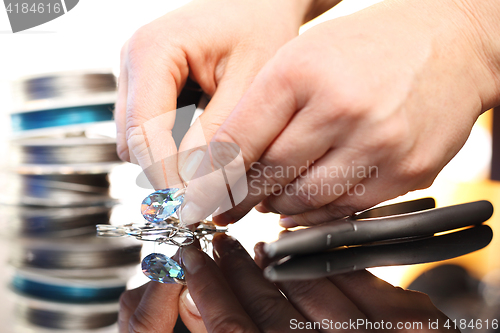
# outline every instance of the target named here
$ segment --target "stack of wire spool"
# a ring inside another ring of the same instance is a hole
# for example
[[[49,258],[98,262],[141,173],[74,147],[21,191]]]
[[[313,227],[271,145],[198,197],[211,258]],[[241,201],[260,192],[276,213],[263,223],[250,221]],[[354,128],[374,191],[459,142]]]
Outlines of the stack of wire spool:
[[[44,330],[90,331],[106,327],[113,331],[113,324],[117,321],[119,295],[125,290],[127,281],[140,261],[141,243],[130,239],[101,239],[95,237],[95,225],[109,223],[110,212],[117,201],[110,196],[108,175],[119,162],[115,139],[101,130],[112,123],[114,102],[116,97],[116,81],[113,74],[105,72],[84,73],[72,72],[26,78],[14,83],[13,88],[16,110],[11,113],[12,137],[10,141],[9,162],[0,179],[1,226],[2,236],[11,242],[9,261],[12,273],[10,287],[20,325],[28,332]]]

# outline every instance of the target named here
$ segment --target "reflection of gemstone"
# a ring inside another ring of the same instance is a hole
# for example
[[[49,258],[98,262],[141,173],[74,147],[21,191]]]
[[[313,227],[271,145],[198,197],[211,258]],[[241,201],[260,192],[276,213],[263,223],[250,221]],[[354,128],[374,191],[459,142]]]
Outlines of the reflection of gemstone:
[[[142,264],[142,270],[145,275],[152,280],[163,283],[177,283],[173,278],[180,279],[184,279],[184,271],[177,262],[163,254],[157,253],[151,253],[143,259]]]
[[[153,223],[157,223],[165,220],[175,212],[179,208],[183,201],[185,195],[181,195],[176,198],[173,198],[173,195],[180,189],[176,188],[169,188],[154,192],[144,199],[141,205],[141,211],[144,218],[148,221]]]

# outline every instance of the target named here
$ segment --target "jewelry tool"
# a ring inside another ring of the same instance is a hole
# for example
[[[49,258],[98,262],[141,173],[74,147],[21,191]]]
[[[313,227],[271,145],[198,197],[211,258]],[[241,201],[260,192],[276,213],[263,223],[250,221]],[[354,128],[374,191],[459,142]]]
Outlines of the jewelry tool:
[[[491,203],[483,200],[469,203],[408,213],[368,218],[359,218],[355,215],[330,222],[285,234],[277,241],[265,244],[264,250],[271,259],[288,255],[313,253],[327,250],[342,246],[356,245],[402,238],[429,236],[441,232],[481,224],[490,218],[493,213],[493,207]]]
[[[311,254],[297,255],[290,256],[269,266],[264,269],[264,274],[270,281],[304,280],[314,279],[374,267],[417,264],[445,260],[461,256],[481,249],[489,244],[493,236],[492,229],[486,225],[481,225],[439,236],[433,236],[422,239],[413,239],[387,244],[377,244],[349,247],[343,247],[329,251]]]

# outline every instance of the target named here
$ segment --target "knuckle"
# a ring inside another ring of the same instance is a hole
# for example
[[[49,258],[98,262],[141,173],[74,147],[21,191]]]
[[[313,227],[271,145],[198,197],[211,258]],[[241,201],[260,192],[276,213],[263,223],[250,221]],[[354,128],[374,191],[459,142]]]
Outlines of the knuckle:
[[[310,297],[316,293],[315,291],[318,287],[319,283],[320,282],[312,280],[305,282],[300,281],[293,284],[292,288],[289,292],[290,296],[297,304],[301,304],[306,307],[311,303],[315,303],[314,297]]]
[[[125,52],[127,61],[129,68],[132,72],[137,69],[138,70],[150,64],[149,59],[153,57],[157,59],[162,57],[164,54],[165,46],[170,44],[163,42],[165,39],[161,31],[152,22],[138,29],[127,42]]]
[[[212,141],[216,143],[234,143],[238,144],[238,143],[232,132],[232,128],[221,127],[215,134]]]
[[[201,123],[202,129],[205,136],[207,142],[209,142],[222,125],[225,119],[224,117],[224,119],[220,119],[208,121],[204,123]],[[200,119],[203,115],[203,112],[201,116],[200,114]]]
[[[256,160],[257,156],[253,151],[251,142],[249,140],[251,139],[240,136],[235,137],[234,133],[237,133],[238,129],[233,128],[231,124],[226,123],[223,127],[220,128],[214,136],[212,140],[211,147],[217,145],[221,145],[222,150],[221,153],[224,161],[232,156],[236,157],[240,152],[245,160]]]
[[[148,314],[143,311],[136,311],[131,317],[129,323],[129,332],[132,333],[145,333],[152,332],[151,329],[155,327],[154,321],[150,317]]]
[[[282,296],[278,295],[269,295],[268,293],[264,293],[257,296],[248,304],[248,310],[252,315],[253,318],[257,318],[259,327],[272,327],[276,321],[276,318],[280,318],[283,311],[284,310],[282,306],[283,302]]]
[[[131,313],[136,310],[135,309],[134,302],[132,296],[130,292],[124,292],[120,297],[119,301],[120,317],[123,318],[128,318]]]
[[[330,216],[332,218],[339,218],[352,215],[356,212],[360,210],[352,206],[343,205],[339,205],[334,203],[324,206],[327,212]]]
[[[130,156],[128,146],[122,143],[118,143],[117,146],[117,154],[120,159],[121,160],[127,162],[131,161],[130,160]]]
[[[273,169],[273,165],[265,162],[261,161],[253,163],[250,169],[248,174],[248,178],[255,182],[256,181],[263,187],[272,190],[276,185],[280,185],[280,180],[283,181],[283,179],[277,176]]]
[[[134,138],[139,136],[143,138],[143,135],[141,125],[139,120],[136,120],[136,117],[129,117],[129,119],[126,126],[125,135],[126,140],[129,141]]]
[[[136,57],[141,55],[143,51],[148,49],[151,45],[151,38],[153,38],[153,33],[152,35],[149,29],[147,24],[138,29],[131,37],[128,42],[128,46],[126,52],[130,61]]]
[[[280,89],[292,87],[295,82],[299,80],[303,80],[303,76],[308,73],[303,66],[309,66],[305,63],[300,65],[296,63],[301,59],[299,59],[292,53],[294,52],[286,47],[278,51],[275,58],[271,61],[267,70],[263,70],[264,79],[270,83],[270,86],[274,86]]]
[[[238,145],[234,143],[230,142],[212,142],[210,145],[210,153],[213,165],[216,170],[220,169],[228,165],[237,158],[240,153],[240,149]]]
[[[305,191],[295,191],[294,196],[298,202],[298,203],[301,207],[305,207],[313,209],[317,209],[322,207],[326,204],[325,203],[320,201],[320,200],[322,196],[320,195],[313,195],[307,190],[303,190]],[[305,188],[307,189],[307,185]]]
[[[433,171],[433,164],[424,157],[420,158],[412,158],[407,161],[402,163],[397,173],[399,177],[405,180],[414,181],[420,184],[422,179],[426,179],[428,175]]]
[[[408,132],[403,127],[396,124],[380,124],[375,121],[375,125],[380,128],[372,134],[366,142],[366,151],[381,151],[389,153],[393,153],[402,143],[408,141],[404,139],[408,136]]]
[[[286,170],[286,172],[279,172],[285,176],[281,178],[289,178],[293,179],[300,175],[298,173],[293,166],[290,169],[287,165],[290,157],[297,152],[292,150],[296,147],[279,147],[274,143],[269,150],[262,156],[259,162],[263,164],[266,168],[276,168],[277,171]]]

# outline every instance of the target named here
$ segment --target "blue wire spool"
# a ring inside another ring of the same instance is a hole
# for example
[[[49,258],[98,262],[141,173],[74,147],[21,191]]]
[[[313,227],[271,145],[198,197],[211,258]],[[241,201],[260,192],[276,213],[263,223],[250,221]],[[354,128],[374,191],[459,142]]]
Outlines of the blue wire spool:
[[[19,275],[14,275],[11,284],[15,290],[25,295],[51,301],[75,303],[83,304],[88,303],[102,302],[117,301],[126,288],[125,284],[105,287],[89,286],[83,286],[77,283],[72,285],[71,281],[64,281],[64,284],[55,284],[42,281],[38,281]]]
[[[74,125],[86,124],[105,121],[109,121],[113,120],[113,104],[102,104],[98,105],[94,105],[71,107],[55,109],[50,109],[37,111],[17,113],[11,114],[11,122],[13,131],[17,133],[24,131]]]

